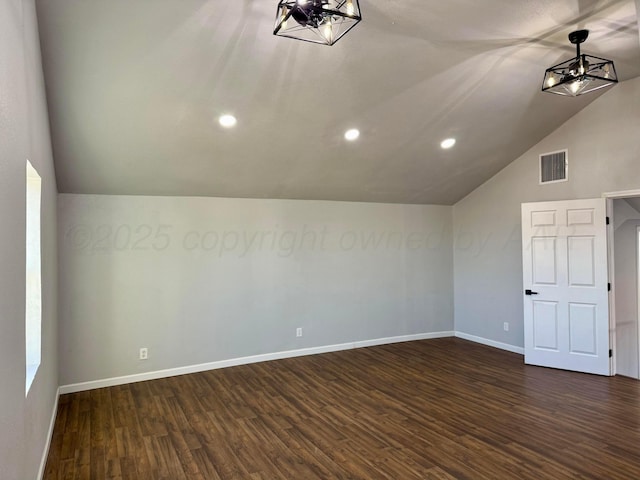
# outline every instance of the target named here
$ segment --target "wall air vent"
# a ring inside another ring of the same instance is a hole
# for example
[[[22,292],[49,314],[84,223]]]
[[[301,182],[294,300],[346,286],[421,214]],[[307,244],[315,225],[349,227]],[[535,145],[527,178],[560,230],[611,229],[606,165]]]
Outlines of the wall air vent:
[[[568,150],[564,150],[541,155],[540,156],[540,184],[546,184],[550,183],[563,182],[568,180]]]

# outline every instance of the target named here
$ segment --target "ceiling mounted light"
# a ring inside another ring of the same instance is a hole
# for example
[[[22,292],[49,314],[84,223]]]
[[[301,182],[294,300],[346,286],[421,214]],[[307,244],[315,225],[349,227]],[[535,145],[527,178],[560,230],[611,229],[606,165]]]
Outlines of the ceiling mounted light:
[[[357,129],[350,129],[345,132],[344,136],[346,140],[350,141],[354,141],[359,138],[361,132]]]
[[[440,145],[442,149],[449,149],[453,147],[456,143],[456,139],[454,138],[450,138],[443,140]]]
[[[274,35],[287,37],[314,43],[333,45],[362,19],[358,0],[279,0]]]
[[[219,122],[221,126],[225,128],[229,128],[234,127],[237,123],[237,118],[232,115],[227,114],[219,117]]]
[[[577,96],[619,83],[613,61],[585,54],[581,54],[580,45],[585,42],[589,35],[589,30],[579,30],[568,35],[571,43],[576,45],[577,53],[575,57],[546,70],[542,91],[567,96]]]

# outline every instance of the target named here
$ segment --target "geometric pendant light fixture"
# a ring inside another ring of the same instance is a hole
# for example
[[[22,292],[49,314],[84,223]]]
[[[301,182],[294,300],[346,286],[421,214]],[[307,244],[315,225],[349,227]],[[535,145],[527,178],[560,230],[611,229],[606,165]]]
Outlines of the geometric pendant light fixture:
[[[362,19],[358,0],[279,0],[274,35],[287,37],[309,42],[327,45],[333,45]]]
[[[577,52],[576,57],[570,59],[546,70],[542,91],[567,96],[578,96],[619,83],[613,61],[585,54],[581,54],[580,45],[585,42],[589,35],[589,30],[579,30],[568,35],[571,43],[576,45]]]

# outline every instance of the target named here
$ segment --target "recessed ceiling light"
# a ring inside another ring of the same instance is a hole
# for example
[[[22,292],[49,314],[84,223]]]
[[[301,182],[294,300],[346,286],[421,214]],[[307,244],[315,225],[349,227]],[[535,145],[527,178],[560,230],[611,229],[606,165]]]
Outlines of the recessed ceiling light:
[[[449,138],[444,140],[440,143],[442,149],[449,149],[453,147],[456,143],[456,139],[454,138]]]
[[[220,125],[226,128],[230,128],[235,126],[237,123],[237,119],[232,115],[226,114],[219,117],[219,121]]]
[[[359,138],[361,132],[357,129],[351,129],[347,131],[346,131],[344,136],[346,140],[350,141],[354,141]]]

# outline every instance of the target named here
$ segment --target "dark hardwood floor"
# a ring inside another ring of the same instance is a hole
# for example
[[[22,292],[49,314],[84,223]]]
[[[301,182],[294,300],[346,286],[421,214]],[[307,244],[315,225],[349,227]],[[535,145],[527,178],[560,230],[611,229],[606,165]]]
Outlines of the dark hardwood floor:
[[[45,479],[236,479],[259,480],[288,479],[306,480],[323,479],[562,479],[567,478],[640,479],[640,382],[622,377],[607,378],[527,366],[523,366],[523,357],[456,339],[441,339],[398,344],[269,362],[133,384],[62,396],[45,473]]]

